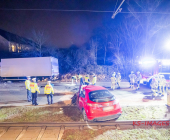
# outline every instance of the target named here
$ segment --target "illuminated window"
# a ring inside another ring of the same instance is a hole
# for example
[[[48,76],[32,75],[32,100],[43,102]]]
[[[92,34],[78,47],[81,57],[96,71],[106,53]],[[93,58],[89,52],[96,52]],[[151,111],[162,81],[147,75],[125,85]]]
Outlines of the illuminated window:
[[[17,50],[19,54],[21,51],[21,45],[18,45]]]
[[[14,45],[10,46],[12,47],[12,52],[15,52],[16,51],[16,47]]]

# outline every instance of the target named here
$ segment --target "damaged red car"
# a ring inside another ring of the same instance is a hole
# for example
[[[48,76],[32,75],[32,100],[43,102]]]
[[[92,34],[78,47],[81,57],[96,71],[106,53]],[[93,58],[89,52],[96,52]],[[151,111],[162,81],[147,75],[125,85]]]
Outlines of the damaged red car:
[[[74,97],[75,101],[74,101],[80,110],[81,112],[82,110],[84,120],[87,121],[103,121],[115,119],[119,117],[121,115],[122,111],[121,106],[120,108],[119,102],[113,94],[109,92],[106,88],[100,86],[88,85],[89,86],[82,85],[84,86],[80,86],[78,94],[77,92]]]

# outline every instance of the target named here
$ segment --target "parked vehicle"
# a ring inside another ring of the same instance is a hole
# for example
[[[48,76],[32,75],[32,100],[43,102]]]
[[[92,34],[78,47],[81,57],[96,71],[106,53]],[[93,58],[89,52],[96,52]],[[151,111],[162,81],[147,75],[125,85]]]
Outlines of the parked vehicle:
[[[58,59],[51,57],[34,57],[32,58],[17,58],[5,59],[1,59],[0,77],[4,79],[2,80],[18,80],[25,79],[26,76],[37,77],[50,77],[56,75],[60,74],[59,73]]]
[[[115,119],[119,117],[121,115],[122,111],[121,107],[120,107],[118,99],[105,88],[104,87],[91,85],[86,86],[82,85],[84,86],[80,86],[78,94],[77,92],[73,98],[73,99],[75,103],[83,114],[83,117],[85,121],[103,121]]]

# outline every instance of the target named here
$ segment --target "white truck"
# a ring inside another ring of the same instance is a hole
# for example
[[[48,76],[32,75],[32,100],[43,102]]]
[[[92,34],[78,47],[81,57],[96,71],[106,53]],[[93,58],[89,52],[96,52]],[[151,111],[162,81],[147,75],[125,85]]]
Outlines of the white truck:
[[[46,77],[57,76],[59,73],[58,59],[57,59],[53,57],[33,57],[31,58],[17,58],[5,59],[1,59],[0,70],[0,75],[1,79],[6,80],[13,80],[24,79],[27,77],[25,76],[38,77]]]

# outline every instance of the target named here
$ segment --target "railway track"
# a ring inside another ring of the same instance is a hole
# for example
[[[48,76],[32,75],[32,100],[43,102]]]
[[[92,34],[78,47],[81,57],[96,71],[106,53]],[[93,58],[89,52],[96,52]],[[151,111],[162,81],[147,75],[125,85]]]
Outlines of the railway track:
[[[147,120],[143,121],[137,120],[133,120],[135,121],[117,121],[97,122],[74,122],[54,123],[0,123],[0,140],[48,140],[61,140],[64,130],[69,129],[81,129],[79,130],[88,129],[94,129],[94,130],[106,128],[119,129],[123,130],[128,129],[148,128],[155,128],[153,129],[160,128],[170,128],[170,120]]]

